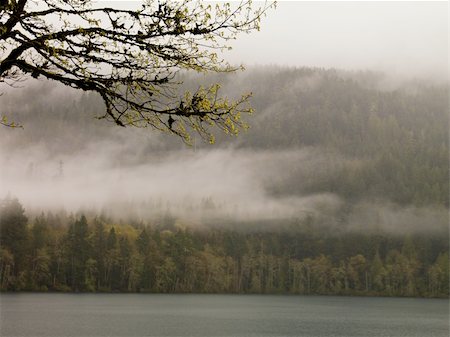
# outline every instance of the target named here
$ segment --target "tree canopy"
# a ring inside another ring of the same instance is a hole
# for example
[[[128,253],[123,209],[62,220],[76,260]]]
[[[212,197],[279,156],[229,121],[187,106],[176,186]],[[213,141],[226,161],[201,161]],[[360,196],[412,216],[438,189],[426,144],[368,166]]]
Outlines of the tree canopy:
[[[26,226],[27,220],[21,220],[23,230],[3,239],[0,254],[0,291],[122,292],[181,293],[262,293],[382,296],[434,297],[449,298],[448,234],[446,227],[440,232],[394,234],[389,231],[347,230],[337,227],[332,230],[328,227],[321,228],[310,222],[298,219],[279,222],[263,229],[262,223],[247,223],[245,227],[235,227],[230,223],[216,227],[210,226],[199,228],[161,221],[150,224],[117,224],[103,216],[91,218],[81,215],[74,218],[64,212],[40,214]],[[0,200],[0,222],[6,230],[18,222],[11,215],[23,217],[23,209],[18,200]]]
[[[194,0],[173,1],[169,0],[145,0],[138,9],[123,9],[117,6],[108,7],[90,0],[43,0],[38,2],[30,0],[2,0],[0,6],[0,83],[13,85],[27,77],[54,79],[70,87],[98,93],[105,103],[104,113],[98,117],[110,120],[121,126],[151,127],[178,135],[189,143],[192,130],[210,141],[214,140],[211,129],[217,127],[227,133],[234,134],[245,125],[241,118],[241,113],[252,113],[247,94],[234,101],[218,95],[219,85],[198,88],[195,92],[182,93],[176,75],[181,70],[192,70],[200,72],[228,72],[238,70],[219,57],[218,52],[229,48],[229,42],[239,34],[259,30],[261,18],[273,4],[254,6],[250,0],[245,0],[237,4],[226,3],[213,5]],[[13,125],[3,117],[2,124]]]

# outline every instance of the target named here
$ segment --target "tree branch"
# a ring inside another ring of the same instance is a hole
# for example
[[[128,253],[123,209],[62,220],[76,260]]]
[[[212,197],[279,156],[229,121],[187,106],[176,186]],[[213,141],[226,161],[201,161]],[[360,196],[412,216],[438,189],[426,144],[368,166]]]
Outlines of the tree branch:
[[[228,48],[227,41],[235,38],[238,33],[257,30],[262,17],[273,4],[266,4],[254,10],[251,1],[243,1],[236,5],[224,4],[213,7],[194,0],[145,2],[139,10],[118,9],[111,7],[93,8],[90,0],[43,0],[39,4],[40,8],[33,7],[28,0],[18,0],[1,9],[5,22],[0,17],[0,50],[4,51],[6,56],[0,59],[0,82],[18,72],[37,78],[42,77],[60,82],[73,88],[97,92],[105,102],[105,113],[99,117],[109,119],[121,126],[151,127],[178,135],[189,143],[191,130],[211,141],[213,137],[210,128],[216,127],[227,133],[234,134],[246,125],[241,120],[241,113],[251,113],[251,108],[247,105],[249,95],[244,95],[234,103],[218,95],[219,86],[200,88],[195,92],[178,97],[176,89],[181,83],[174,79],[178,70],[193,70],[199,72],[227,72],[239,69],[218,58],[216,51]]]

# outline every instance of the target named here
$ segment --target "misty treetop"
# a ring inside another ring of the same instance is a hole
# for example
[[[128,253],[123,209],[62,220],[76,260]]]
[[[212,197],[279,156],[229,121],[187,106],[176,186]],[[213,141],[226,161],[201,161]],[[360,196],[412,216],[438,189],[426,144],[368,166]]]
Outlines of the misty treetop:
[[[0,2],[0,49],[3,55],[0,59],[0,82],[12,85],[26,77],[43,78],[59,82],[71,88],[94,92],[103,100],[104,108],[95,115],[108,119],[121,126],[149,127],[177,135],[189,143],[192,131],[213,142],[211,127],[215,126],[227,133],[235,134],[243,125],[240,114],[252,111],[246,103],[248,94],[234,101],[218,95],[218,85],[202,87],[191,93],[180,95],[175,75],[179,70],[191,70],[199,72],[228,72],[237,70],[220,58],[219,52],[229,48],[229,41],[235,39],[239,34],[259,30],[261,18],[273,4],[253,5],[251,0],[234,3],[205,4],[195,0],[174,1],[168,0],[144,1],[136,8],[113,6],[108,7],[90,0],[42,0],[37,2],[29,0],[8,0]],[[1,124],[15,126],[3,116]],[[15,112],[9,112],[13,120]]]
[[[246,122],[252,127],[236,139],[225,139],[218,135],[215,149],[233,146],[235,150],[234,160],[240,160],[239,151],[268,153],[268,162],[255,169],[261,172],[276,165],[270,161],[271,155],[285,151],[308,151],[312,154],[303,160],[297,160],[293,157],[278,158],[279,163],[270,178],[263,181],[265,191],[275,197],[307,196],[319,193],[333,193],[351,204],[360,201],[391,202],[402,206],[433,207],[449,207],[448,154],[448,103],[446,86],[418,81],[406,83],[389,83],[389,79],[379,74],[367,72],[347,72],[308,68],[256,68],[239,75],[219,75],[211,79],[187,74],[183,79],[187,86],[223,82],[223,90],[233,98],[242,89],[251,88],[255,92],[251,102],[257,112]],[[35,143],[43,144],[56,163],[65,153],[77,153],[93,144],[100,147],[106,142],[119,149],[122,144],[133,144],[133,153],[123,151],[116,155],[126,166],[165,160],[173,152],[181,149],[178,141],[162,136],[149,139],[141,134],[131,135],[94,122],[88,117],[102,109],[101,101],[92,95],[72,96],[60,89],[47,85],[10,97],[0,97],[6,109],[15,109],[19,121],[29,124],[26,131],[19,133],[8,132],[2,136],[4,151],[11,153]],[[198,140],[194,149],[210,150]],[[28,103],[26,96],[33,96],[33,104]],[[55,143],[55,138],[65,140]]]
[[[197,293],[270,293],[399,296],[449,297],[448,236],[433,233],[397,235],[383,231],[373,232],[352,231],[336,232],[313,227],[309,219],[289,221],[282,229],[275,227],[269,230],[245,228],[237,229],[228,226],[196,228],[164,223],[157,225],[116,224],[103,217],[68,216],[63,214],[41,214],[29,222],[20,203],[15,199],[8,198],[1,201],[0,216],[0,291],[30,291],[145,292],[168,293],[176,292]]]

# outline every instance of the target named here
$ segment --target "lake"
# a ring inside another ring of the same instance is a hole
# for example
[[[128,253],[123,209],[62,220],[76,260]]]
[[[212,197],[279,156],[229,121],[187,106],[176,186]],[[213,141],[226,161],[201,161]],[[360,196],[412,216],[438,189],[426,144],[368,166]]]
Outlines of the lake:
[[[449,301],[440,299],[378,298],[318,296],[235,295],[177,295],[143,294],[50,294],[20,293],[20,294],[0,294],[0,335],[4,337],[21,336],[69,337],[132,336],[203,336],[207,337],[230,336],[236,337],[247,336],[348,337],[352,336],[365,337],[375,336],[396,337],[420,337],[449,336]]]

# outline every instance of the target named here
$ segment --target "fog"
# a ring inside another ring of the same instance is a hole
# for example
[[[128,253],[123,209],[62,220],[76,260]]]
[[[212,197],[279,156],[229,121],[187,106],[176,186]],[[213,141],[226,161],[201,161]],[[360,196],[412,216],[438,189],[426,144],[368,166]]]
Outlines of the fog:
[[[411,79],[415,78],[444,81],[448,80],[448,1],[278,1],[276,9],[269,10],[266,17],[262,18],[261,31],[240,35],[237,40],[230,43],[233,49],[222,54],[223,58],[233,64],[242,64],[246,66],[277,65],[300,67],[304,66],[313,67],[336,68],[350,70],[364,70],[381,71],[389,75],[391,79]],[[122,8],[139,8],[139,1],[100,0],[100,4]],[[255,1],[255,5],[263,5],[264,1]]]
[[[369,194],[356,200],[344,195],[343,191],[316,187],[328,184],[329,177],[338,176],[349,167],[356,170],[372,165],[370,154],[353,155],[322,142],[294,142],[304,136],[295,130],[286,137],[290,125],[297,120],[297,107],[320,110],[316,102],[307,102],[309,93],[316,95],[320,104],[328,100],[330,109],[334,109],[336,96],[320,97],[333,75],[372,95],[360,116],[366,116],[377,102],[374,98],[387,91],[386,107],[397,90],[402,90],[401,99],[421,100],[422,86],[438,85],[447,78],[447,4],[443,2],[426,3],[350,2],[283,2],[262,21],[262,32],[239,37],[233,51],[224,55],[230,62],[249,65],[249,70],[225,81],[224,92],[230,97],[249,90],[254,92],[253,104],[257,107],[257,127],[235,139],[220,137],[217,145],[207,146],[198,141],[190,148],[173,136],[162,135],[153,130],[122,129],[93,118],[104,113],[99,99],[46,81],[25,82],[20,89],[0,88],[0,113],[10,112],[25,129],[0,129],[0,198],[9,194],[18,198],[29,214],[50,210],[106,212],[116,219],[131,217],[150,221],[160,214],[168,212],[182,222],[195,225],[228,219],[239,221],[302,219],[313,216],[321,225],[339,226],[357,230],[380,229],[396,232],[440,230],[448,225],[448,211],[443,202],[393,203],[391,195]],[[336,72],[301,68],[306,66],[343,69]],[[204,79],[194,76],[188,79],[188,85],[195,86]],[[268,137],[262,127],[268,123],[276,130]],[[349,89],[348,106],[353,107],[357,100]],[[391,111],[380,103],[381,119]],[[426,80],[418,86],[411,84],[411,78]],[[430,106],[431,113],[441,113],[440,107]],[[421,132],[409,129],[404,132],[415,136]],[[420,119],[412,120],[413,124],[420,125]],[[327,126],[334,123],[324,117]],[[318,128],[311,132],[321,134]],[[328,142],[326,134],[320,136]]]
[[[361,201],[354,204],[345,223],[339,223],[338,215],[346,204],[338,195],[331,193],[318,193],[299,195],[279,195],[272,193],[290,173],[294,167],[301,170],[305,177],[314,173],[319,180],[323,169],[329,174],[346,160],[336,155],[327,154],[324,149],[308,147],[281,151],[239,149],[233,146],[196,150],[188,147],[163,153],[156,151],[154,157],[144,161],[139,157],[143,146],[136,143],[128,130],[129,142],[116,141],[86,143],[81,150],[75,153],[60,153],[55,157],[44,144],[34,144],[22,149],[11,151],[2,147],[0,164],[2,168],[0,184],[2,197],[10,194],[18,198],[30,214],[38,214],[42,211],[57,211],[63,209],[70,212],[91,212],[99,214],[103,212],[116,219],[152,220],[167,213],[186,224],[199,226],[209,222],[219,226],[225,220],[239,222],[278,220],[314,218],[323,225],[364,231],[376,229],[398,233],[416,231],[436,231],[447,227],[448,211],[442,207],[403,207],[381,200],[369,202]]]
[[[173,215],[190,221],[199,220],[199,216],[230,217],[236,219],[264,219],[285,218],[300,216],[305,212],[313,211],[316,207],[337,205],[340,200],[332,195],[310,195],[302,197],[276,198],[268,194],[263,184],[282,169],[283,159],[287,157],[300,163],[309,157],[308,150],[281,153],[240,151],[231,149],[222,149],[210,151],[202,150],[194,153],[190,148],[183,151],[173,151],[166,156],[143,164],[133,165],[118,162],[118,157],[131,149],[125,147],[96,143],[90,145],[80,153],[49,159],[43,148],[34,147],[9,157],[8,161],[2,163],[3,190],[11,191],[27,206],[32,208],[53,209],[64,208],[73,212],[83,208],[99,210],[109,205],[115,207],[121,204],[134,205],[133,211],[121,209],[127,213],[121,216],[151,217],[151,211],[155,212],[170,210]]]
[[[243,63],[247,65],[256,65],[279,64],[297,66],[333,67],[347,69],[366,69],[382,71],[388,73],[393,77],[420,78],[446,80],[448,76],[448,2],[444,1],[425,2],[421,1],[354,1],[350,2],[336,1],[280,1],[276,10],[272,11],[264,18],[260,32],[240,37],[234,44],[234,50],[226,54],[227,59],[235,63]]]
[[[15,111],[24,129],[8,129],[1,135],[0,156],[0,195],[4,197],[9,194],[18,198],[30,216],[46,211],[90,212],[90,214],[106,214],[116,220],[133,219],[153,223],[158,217],[169,215],[181,223],[196,226],[240,223],[245,229],[246,223],[259,221],[278,226],[288,221],[312,218],[317,226],[361,231],[374,230],[391,231],[395,233],[441,231],[447,227],[448,209],[439,204],[419,205],[408,204],[400,205],[392,202],[389,195],[362,195],[359,200],[347,200],[339,189],[321,188],[330,178],[338,177],[349,169],[371,167],[370,158],[350,155],[329,147],[322,141],[315,145],[284,145],[286,140],[292,141],[289,135],[283,136],[297,123],[295,106],[298,93],[310,97],[325,94],[324,86],[330,85],[329,75],[336,72],[279,68],[261,68],[223,79],[224,88],[231,95],[236,94],[236,80],[244,87],[254,86],[256,90],[253,104],[258,107],[266,93],[262,91],[263,78],[270,77],[277,83],[277,76],[284,80],[278,95],[248,120],[252,128],[235,138],[218,137],[218,144],[208,145],[197,140],[193,146],[188,146],[175,137],[147,129],[121,128],[92,118],[103,106],[96,95],[86,95],[49,82],[37,81],[22,89],[11,89],[0,99],[7,110]],[[336,78],[356,79],[354,83],[363,83],[368,74],[343,73]],[[268,134],[274,119],[283,124],[285,119],[290,125]],[[285,73],[295,74],[292,79],[286,79]],[[197,76],[186,80],[197,83]],[[385,96],[390,97],[394,91],[387,91]],[[369,87],[361,84],[364,93]],[[381,95],[377,87],[374,95]],[[306,104],[300,111],[307,111]],[[322,132],[318,128],[313,134]]]

